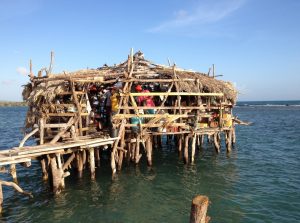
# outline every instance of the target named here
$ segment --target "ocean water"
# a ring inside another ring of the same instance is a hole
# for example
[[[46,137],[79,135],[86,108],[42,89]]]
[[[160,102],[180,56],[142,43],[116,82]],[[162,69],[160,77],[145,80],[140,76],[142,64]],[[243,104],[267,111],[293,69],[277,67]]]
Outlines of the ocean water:
[[[102,167],[97,169],[96,176],[96,181],[92,182],[89,177],[89,171],[85,169],[83,178],[79,179],[74,171],[66,180],[66,188],[57,198],[52,195],[48,184],[42,181],[39,166],[36,162],[28,169],[18,166],[18,179],[21,187],[25,190],[32,191],[34,195],[33,199],[28,198],[21,195],[9,188],[4,187],[4,198],[3,213],[0,218],[0,222],[173,222],[189,222],[190,207],[192,198],[197,194],[207,195],[210,200],[208,215],[212,218],[211,222],[300,222],[300,101],[284,102],[240,102],[234,111],[240,119],[253,122],[252,126],[237,126],[237,143],[231,154],[226,154],[224,144],[218,156],[211,145],[207,145],[205,149],[197,152],[195,165],[185,165],[179,160],[174,144],[164,145],[162,149],[155,150],[153,159],[154,163],[152,168],[147,167],[144,154],[139,166],[125,165],[116,178],[112,179],[108,159],[102,160]],[[6,148],[16,146],[22,137],[20,132],[25,116],[26,108],[0,108],[0,148]],[[9,180],[9,176],[1,174],[0,179]]]

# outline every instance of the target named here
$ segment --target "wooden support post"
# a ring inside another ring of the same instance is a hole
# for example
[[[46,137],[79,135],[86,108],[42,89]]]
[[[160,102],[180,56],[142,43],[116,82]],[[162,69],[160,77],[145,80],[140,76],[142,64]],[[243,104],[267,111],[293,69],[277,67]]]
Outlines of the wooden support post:
[[[3,200],[3,196],[2,185],[0,182],[0,215],[2,212],[2,208]]]
[[[233,145],[236,144],[236,136],[235,127],[232,127],[232,143]]]
[[[44,181],[48,180],[48,170],[47,157],[46,157],[42,159],[41,158],[40,162],[42,170],[42,175],[43,173],[42,177]]]
[[[122,168],[123,159],[124,155],[125,139],[125,130],[121,136],[120,148],[119,152],[118,161],[118,170],[120,171]]]
[[[185,140],[184,155],[184,163],[187,164],[189,160],[188,155],[189,140],[189,138],[190,138],[188,134],[185,136]]]
[[[194,163],[195,155],[196,145],[196,141],[197,135],[195,134],[191,137],[193,137],[192,140],[192,145],[191,160],[192,165]]]
[[[41,159],[40,162],[42,170],[42,177],[44,181],[48,180],[48,167],[47,158],[48,160],[47,156],[43,156],[45,157]],[[42,117],[39,121],[39,125],[40,141],[40,145],[44,144],[44,129],[45,121]]]
[[[100,148],[95,148],[94,152],[95,154],[95,158],[97,168],[98,167],[100,167]]]
[[[39,123],[39,127],[40,139],[40,143],[41,145],[44,144],[44,128],[45,122],[43,118],[40,118]]]
[[[61,180],[60,184],[61,188],[65,188],[65,184],[63,175],[64,175],[63,167],[61,158],[61,154],[56,154],[57,164],[57,172],[58,170],[60,177],[61,175]]]
[[[135,164],[138,164],[141,157],[140,150],[140,135],[138,134],[136,138],[136,142],[135,155]]]
[[[50,159],[50,163],[52,175],[52,181],[53,193],[55,194],[59,194],[64,187],[64,178],[63,173],[62,166],[59,159],[57,164],[56,157],[53,155],[51,155]]]
[[[117,151],[112,150],[111,153],[111,164],[112,174],[113,176],[116,172],[116,168],[115,153]]]
[[[89,148],[89,159],[90,167],[91,175],[91,179],[94,180],[95,178],[95,159],[94,152],[94,148]]]
[[[206,216],[209,203],[209,200],[207,196],[198,195],[193,199],[191,207],[190,219],[190,223],[205,223],[209,222],[210,218],[211,217]]]
[[[220,142],[218,134],[220,133],[216,133],[212,136],[214,136],[214,143],[215,151],[218,153],[220,153]]]
[[[14,182],[17,183],[17,175],[16,164],[11,164],[10,167],[10,173]]]
[[[152,166],[152,149],[151,136],[149,136],[146,141],[147,158],[147,162],[148,166]]]
[[[226,134],[226,146],[228,154],[230,151],[231,153],[232,143],[232,130],[227,130],[225,134]]]
[[[179,158],[182,159],[182,151],[183,137],[182,135],[179,136],[178,145],[178,150]]]
[[[82,155],[80,151],[79,150],[76,154],[77,167],[78,173],[78,177],[80,178],[82,177],[83,167],[83,162]]]
[[[82,153],[82,157],[83,169],[85,169],[85,166],[87,158],[86,150],[83,150]]]

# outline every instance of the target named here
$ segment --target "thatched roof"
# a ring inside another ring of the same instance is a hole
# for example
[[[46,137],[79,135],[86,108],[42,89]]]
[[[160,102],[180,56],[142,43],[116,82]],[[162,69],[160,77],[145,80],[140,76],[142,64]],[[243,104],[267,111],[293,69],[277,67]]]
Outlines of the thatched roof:
[[[132,80],[137,79],[182,79],[183,81],[177,81],[181,92],[205,92],[224,93],[225,98],[235,103],[237,96],[237,91],[231,83],[219,80],[218,80],[203,73],[180,69],[176,67],[165,66],[153,63],[143,58],[143,53],[139,52],[133,56],[134,69],[132,71]],[[38,104],[43,95],[44,100],[50,104],[57,94],[66,90],[68,84],[67,81],[72,80],[80,82],[89,82],[107,83],[111,82],[112,83],[117,80],[128,80],[128,75],[131,71],[129,69],[128,62],[127,60],[119,65],[109,66],[105,65],[96,69],[87,69],[69,73],[65,72],[45,77],[37,77],[33,78],[34,88],[31,83],[25,86],[23,93],[23,98],[30,103]],[[186,79],[192,79],[188,81],[184,81]]]

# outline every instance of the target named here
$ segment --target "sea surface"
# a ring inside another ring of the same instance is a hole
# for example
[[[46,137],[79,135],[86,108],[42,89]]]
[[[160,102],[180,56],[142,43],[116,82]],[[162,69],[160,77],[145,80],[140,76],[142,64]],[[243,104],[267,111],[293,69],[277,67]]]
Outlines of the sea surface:
[[[290,101],[276,102],[239,102],[234,112],[241,120],[254,122],[251,126],[237,126],[237,144],[231,153],[227,155],[224,144],[220,154],[215,154],[213,147],[209,145],[203,150],[198,151],[195,165],[185,165],[179,159],[174,144],[164,145],[162,149],[154,150],[153,165],[152,169],[147,167],[144,154],[139,167],[125,164],[122,170],[115,179],[111,179],[111,172],[108,159],[102,160],[102,167],[97,169],[96,180],[91,182],[88,169],[85,169],[83,178],[79,179],[74,171],[66,180],[66,188],[59,196],[55,197],[51,194],[48,183],[42,181],[39,165],[35,161],[29,169],[18,166],[18,178],[20,186],[25,190],[33,192],[34,198],[30,199],[14,191],[10,188],[4,187],[4,198],[3,213],[0,218],[0,222],[118,222],[189,222],[190,207],[192,198],[198,194],[207,195],[211,202],[209,207],[208,214],[211,218],[211,222],[281,222],[300,222],[300,101]],[[0,149],[16,146],[22,137],[21,130],[25,118],[26,108],[22,107],[0,108]],[[10,180],[9,176],[1,174],[0,179]]]

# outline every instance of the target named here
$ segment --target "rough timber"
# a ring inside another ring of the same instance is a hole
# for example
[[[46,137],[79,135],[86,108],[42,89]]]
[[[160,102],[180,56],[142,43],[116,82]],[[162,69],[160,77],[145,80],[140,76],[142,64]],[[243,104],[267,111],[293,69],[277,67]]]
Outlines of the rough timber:
[[[202,148],[204,137],[214,144],[216,152],[220,153],[221,141],[221,132],[225,137],[227,152],[230,152],[232,145],[235,141],[235,123],[242,124],[232,115],[232,109],[236,102],[237,92],[231,83],[217,80],[214,73],[209,74],[180,69],[175,66],[162,66],[146,60],[141,52],[131,53],[126,61],[118,65],[112,66],[105,65],[101,68],[82,70],[69,73],[51,74],[52,68],[39,70],[37,77],[30,73],[30,83],[25,86],[23,96],[29,107],[25,123],[25,136],[18,147],[0,151],[0,163],[1,171],[11,173],[13,180],[17,182],[16,163],[29,168],[32,160],[39,160],[44,181],[51,175],[50,180],[54,193],[58,195],[65,186],[64,178],[70,175],[68,169],[76,168],[80,177],[85,166],[89,166],[91,178],[95,179],[95,166],[100,166],[101,151],[108,148],[110,152],[110,162],[113,175],[122,168],[123,160],[138,164],[144,153],[147,160],[148,166],[152,166],[152,154],[154,148],[160,148],[162,141],[162,136],[166,136],[168,141],[173,140],[177,146],[180,158],[186,163],[193,163],[195,159],[196,149]],[[96,131],[94,126],[89,125],[90,112],[87,108],[90,98],[90,88],[92,84],[108,89],[118,84],[119,92],[118,111],[112,117],[112,131],[117,133],[111,138],[105,129]],[[17,184],[12,182],[0,181],[0,207],[3,200],[2,185],[12,186],[21,193],[31,194],[22,190]],[[140,96],[154,98],[155,106],[148,106],[138,105],[135,98]],[[157,85],[160,89],[146,92],[135,92],[135,86],[140,84],[147,85]],[[31,137],[35,138],[38,145],[34,146],[24,146],[25,142]],[[63,103],[57,103],[57,98],[64,99]],[[130,122],[134,118],[138,119],[138,123]],[[152,108],[154,113],[146,113]],[[10,171],[5,170],[9,167]]]

